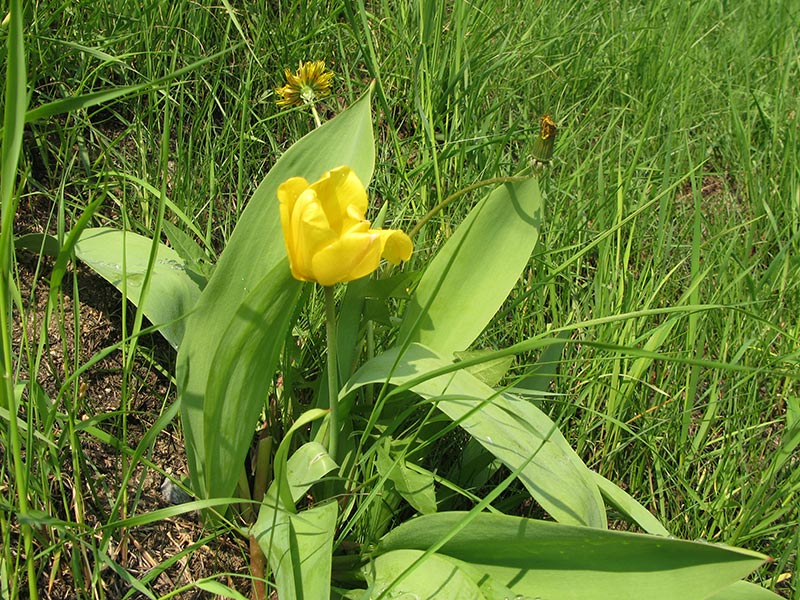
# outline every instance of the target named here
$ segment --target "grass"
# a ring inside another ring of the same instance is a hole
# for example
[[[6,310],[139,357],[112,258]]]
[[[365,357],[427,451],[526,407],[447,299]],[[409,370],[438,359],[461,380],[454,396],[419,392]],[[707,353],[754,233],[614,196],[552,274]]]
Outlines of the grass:
[[[174,357],[126,335],[92,347],[81,334],[88,316],[74,309],[80,294],[79,273],[69,269],[61,285],[49,285],[52,261],[41,257],[25,270],[13,258],[11,235],[48,230],[63,244],[82,213],[102,199],[90,222],[153,235],[165,218],[195,236],[212,260],[221,251],[254,188],[282,151],[314,126],[307,111],[279,112],[272,90],[299,60],[324,59],[336,73],[335,94],[323,104],[322,118],[330,118],[356,99],[374,78],[377,164],[371,197],[390,203],[392,226],[408,229],[443,198],[482,179],[516,174],[527,162],[540,115],[550,113],[560,126],[554,164],[543,183],[547,199],[547,225],[523,280],[479,345],[497,349],[551,329],[566,328],[571,338],[546,405],[588,465],[626,488],[677,536],[746,546],[775,557],[754,579],[790,598],[800,598],[797,575],[800,472],[792,440],[797,441],[800,274],[800,147],[796,82],[800,76],[799,4],[790,0],[692,3],[531,3],[401,2],[174,3],[35,3],[24,14],[25,63],[7,24],[0,29],[7,80],[3,142],[3,327],[5,346],[3,406],[22,419],[0,418],[0,530],[2,537],[0,584],[36,576],[41,581],[68,564],[80,597],[116,597],[101,586],[103,568],[119,568],[129,538],[119,519],[153,511],[137,508],[143,484],[133,473],[161,468],[152,457],[154,434],[168,426],[150,413],[151,435],[136,434],[130,420],[143,387],[136,369],[155,370],[166,384],[156,405],[168,407],[175,394],[169,382]],[[19,129],[25,101],[19,66],[26,64],[31,109],[72,96],[152,82],[200,62],[176,76],[109,101],[41,117]],[[123,354],[114,367],[121,374],[117,408],[95,415],[76,374],[90,371],[103,352]],[[411,267],[421,267],[481,194],[473,191],[422,228]],[[134,449],[116,454],[128,486],[107,488],[81,446],[98,439]],[[54,406],[35,385],[14,401],[13,385],[23,380],[40,381]],[[140,323],[120,306],[123,331],[137,331]],[[44,520],[19,525],[13,513],[32,510]],[[322,352],[306,352],[304,368],[315,373]],[[19,175],[15,178],[16,145],[22,145]],[[24,595],[21,590],[0,590],[0,596]],[[536,356],[520,356],[519,371]]]

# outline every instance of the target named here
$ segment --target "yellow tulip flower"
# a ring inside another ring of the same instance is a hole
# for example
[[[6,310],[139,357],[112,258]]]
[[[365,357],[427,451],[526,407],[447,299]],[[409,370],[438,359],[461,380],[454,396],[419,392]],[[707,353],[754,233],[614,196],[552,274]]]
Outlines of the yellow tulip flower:
[[[397,230],[370,229],[370,222],[365,219],[368,202],[366,190],[356,174],[348,166],[341,166],[324,173],[320,179],[312,184],[300,177],[289,178],[278,187],[277,195],[280,203],[280,214],[285,243],[293,276],[298,280],[315,281],[325,286],[361,278],[376,270],[382,257],[394,264],[410,259],[413,248],[411,240],[404,232]]]

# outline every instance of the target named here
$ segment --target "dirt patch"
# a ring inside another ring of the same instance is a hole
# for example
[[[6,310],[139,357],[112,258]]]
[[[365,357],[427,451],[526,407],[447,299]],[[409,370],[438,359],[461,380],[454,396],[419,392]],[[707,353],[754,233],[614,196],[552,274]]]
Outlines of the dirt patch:
[[[130,369],[124,368],[127,358],[118,344],[123,337],[123,310],[129,330],[134,320],[135,308],[122,302],[118,290],[80,263],[69,269],[57,295],[49,299],[49,282],[54,260],[19,250],[16,275],[23,309],[14,313],[13,344],[20,362],[18,381],[33,377],[43,392],[37,401],[35,385],[24,392],[18,416],[30,420],[53,445],[33,444],[24,457],[31,466],[31,508],[52,519],[64,522],[54,526],[44,520],[35,530],[40,597],[55,600],[92,597],[123,598],[141,581],[155,595],[163,595],[207,577],[225,574],[217,579],[242,593],[250,593],[246,541],[231,533],[218,534],[206,529],[197,514],[187,513],[149,522],[148,513],[170,506],[160,490],[166,473],[179,480],[188,472],[178,419],[174,419],[143,445],[141,456],[133,462],[130,456],[161,416],[176,402],[176,391],[170,375],[174,372],[175,351],[158,334],[142,338]],[[31,204],[22,207],[17,233],[46,230],[51,222],[47,209]],[[12,519],[11,552],[21,552],[18,523]],[[182,599],[213,597],[194,587],[173,597]],[[121,518],[142,517],[141,524],[126,528],[114,526]],[[11,473],[1,474],[0,488],[15,489]],[[22,579],[16,581],[19,590],[27,590],[27,583]],[[136,591],[128,597],[145,597]]]

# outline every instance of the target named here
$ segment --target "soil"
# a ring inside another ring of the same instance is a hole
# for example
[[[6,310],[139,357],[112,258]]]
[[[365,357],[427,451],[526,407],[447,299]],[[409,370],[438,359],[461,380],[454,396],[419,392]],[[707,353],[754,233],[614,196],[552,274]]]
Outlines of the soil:
[[[51,517],[79,525],[38,529],[36,551],[44,551],[39,566],[39,597],[50,600],[105,597],[112,600],[125,597],[132,589],[125,572],[138,581],[155,575],[146,587],[158,597],[209,576],[246,595],[251,594],[246,541],[232,533],[217,534],[207,529],[197,515],[189,512],[126,529],[112,528],[105,552],[98,550],[104,540],[102,526],[120,519],[111,516],[120,494],[126,462],[117,447],[84,429],[75,434],[79,447],[71,447],[67,415],[71,410],[76,424],[90,423],[118,439],[127,431],[126,445],[133,450],[163,412],[176,402],[176,389],[169,375],[174,373],[175,351],[159,334],[142,338],[127,385],[127,407],[121,406],[123,385],[123,356],[118,347],[79,376],[77,410],[63,403],[72,403],[76,394],[70,386],[58,401],[59,417],[47,437],[55,443],[60,456],[60,472],[38,473],[52,469],[53,457],[37,462],[33,479],[48,481],[49,493],[33,498],[50,497],[49,506],[32,506]],[[82,264],[72,264],[63,280],[59,304],[47,329],[43,358],[36,379],[51,400],[57,399],[68,374],[87,363],[97,353],[118,344],[122,337],[122,310],[127,310],[127,327],[132,325],[136,308],[122,303],[119,291]],[[179,481],[187,472],[179,419],[174,419],[157,436],[133,468],[127,483],[127,518],[169,507],[161,491],[166,472]],[[48,302],[48,287],[54,259],[18,250],[17,261],[19,289],[26,317],[25,332],[35,353]],[[47,231],[49,208],[22,201],[14,235]],[[23,347],[19,311],[15,311],[13,338],[15,353]],[[212,598],[211,594],[195,587],[172,597],[181,599]],[[12,553],[21,547],[18,529],[12,531]],[[27,583],[19,568],[21,597],[26,597]],[[0,473],[0,489],[7,488],[9,473]],[[23,364],[18,380],[27,379],[24,353],[20,353]],[[110,559],[100,566],[94,563],[104,554]],[[100,581],[92,585],[85,582],[99,575]],[[72,314],[76,307],[79,315],[77,325]],[[128,597],[143,598],[142,593],[134,592]],[[19,416],[26,418],[24,401]]]

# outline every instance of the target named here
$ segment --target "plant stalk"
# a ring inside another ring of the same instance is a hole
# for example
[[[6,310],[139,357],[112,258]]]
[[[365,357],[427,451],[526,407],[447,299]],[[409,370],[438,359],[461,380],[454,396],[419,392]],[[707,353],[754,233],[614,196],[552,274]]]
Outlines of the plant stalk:
[[[266,577],[266,558],[257,541],[254,535],[250,533],[249,540],[251,573],[253,577],[252,582],[252,596],[253,600],[267,600]]]
[[[420,220],[409,233],[409,237],[413,238],[426,223],[434,216],[452,202],[463,195],[475,189],[488,185],[517,182],[527,180],[530,176],[501,176],[480,181],[466,187],[452,194],[440,202],[425,215]]]
[[[327,363],[329,406],[330,411],[329,424],[329,437],[328,452],[332,459],[337,462],[338,440],[340,432],[338,409],[338,377],[335,300],[333,286],[324,286],[327,344]]]
[[[314,104],[310,102],[310,105],[314,120],[317,128],[321,127],[321,120],[319,116],[318,112]]]

